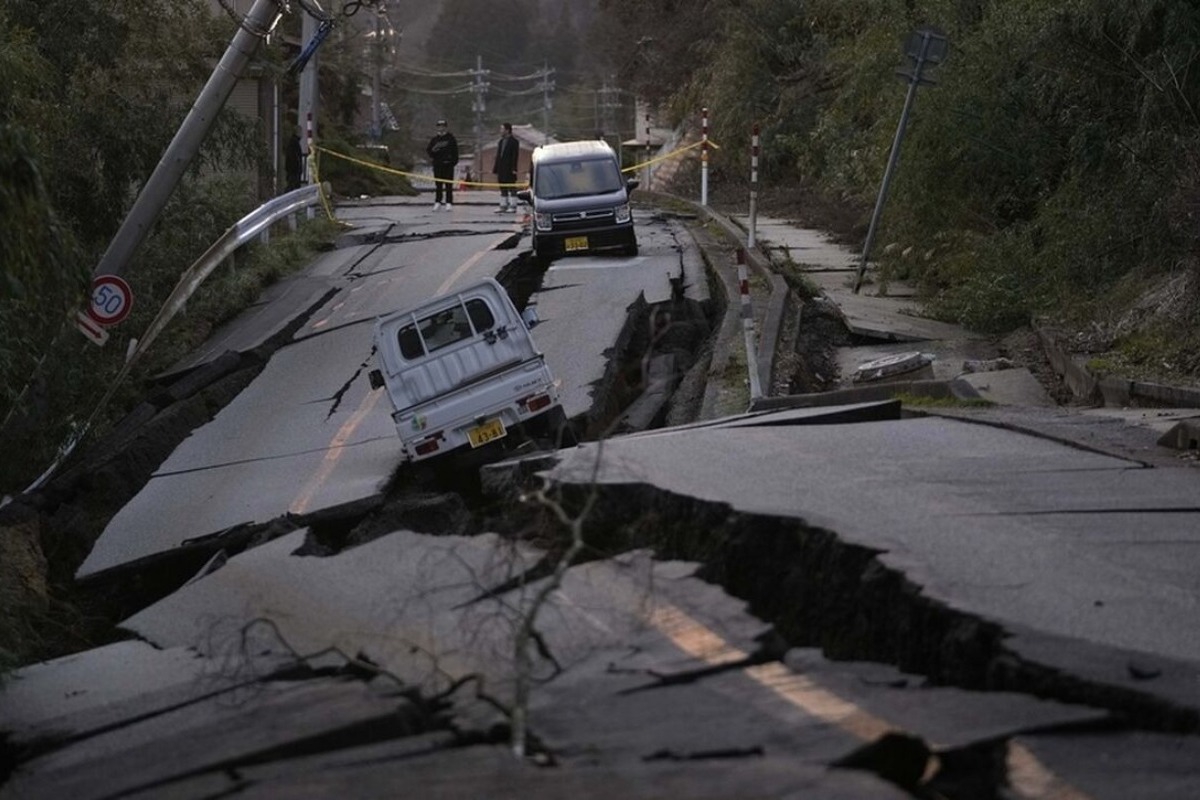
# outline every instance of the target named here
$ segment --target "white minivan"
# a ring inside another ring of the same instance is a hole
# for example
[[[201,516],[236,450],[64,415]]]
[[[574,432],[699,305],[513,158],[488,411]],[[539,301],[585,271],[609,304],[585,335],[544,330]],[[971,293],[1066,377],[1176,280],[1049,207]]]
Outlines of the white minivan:
[[[599,140],[584,140],[543,145],[536,148],[531,157],[530,188],[516,192],[518,199],[532,206],[531,232],[534,252],[539,257],[617,247],[627,255],[637,255],[638,247],[629,194],[640,185],[638,180],[623,178],[616,154],[608,144]]]
[[[490,278],[465,288],[377,318],[374,328],[374,340],[379,368],[369,371],[371,387],[385,388],[394,409],[392,415],[406,461],[419,461],[466,447],[479,448],[517,433],[522,441],[544,437],[558,443],[568,431],[556,383],[529,330],[503,286]]]

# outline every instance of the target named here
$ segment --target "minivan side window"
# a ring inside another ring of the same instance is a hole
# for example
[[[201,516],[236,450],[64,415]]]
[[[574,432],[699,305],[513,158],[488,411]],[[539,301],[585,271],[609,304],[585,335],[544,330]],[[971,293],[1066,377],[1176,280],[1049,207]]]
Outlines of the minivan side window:
[[[491,329],[495,324],[495,317],[487,303],[482,298],[473,298],[462,304],[445,309],[421,319],[415,324],[406,325],[399,330],[397,336],[401,354],[406,360],[415,360],[435,351],[466,339],[480,332]]]

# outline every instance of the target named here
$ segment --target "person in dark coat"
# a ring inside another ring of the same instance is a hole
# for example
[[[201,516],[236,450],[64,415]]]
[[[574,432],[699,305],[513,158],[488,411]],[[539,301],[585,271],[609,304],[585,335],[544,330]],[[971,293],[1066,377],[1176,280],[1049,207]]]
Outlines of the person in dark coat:
[[[511,123],[503,123],[501,127],[501,136],[497,146],[493,169],[500,184],[500,203],[496,213],[510,212],[514,213],[517,209],[516,192],[516,177],[519,155],[519,144],[517,139],[513,136]]]
[[[435,194],[434,211],[444,206],[445,210],[452,210],[455,167],[459,159],[458,143],[453,134],[449,132],[446,120],[438,120],[436,124],[437,132],[429,141],[426,151],[432,163],[435,182]]]

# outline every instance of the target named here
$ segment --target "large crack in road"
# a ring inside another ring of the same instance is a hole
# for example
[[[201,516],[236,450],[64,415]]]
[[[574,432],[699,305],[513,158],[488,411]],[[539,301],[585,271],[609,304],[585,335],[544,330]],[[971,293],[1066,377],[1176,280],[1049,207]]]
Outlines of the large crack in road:
[[[1002,627],[932,601],[909,578],[879,561],[878,552],[843,542],[836,533],[790,518],[740,513],[723,504],[676,495],[649,485],[617,486],[559,487],[559,501],[570,511],[583,507],[587,493],[601,493],[584,522],[585,551],[578,564],[646,549],[661,561],[680,560],[702,564],[699,576],[748,603],[752,613],[772,626],[774,637],[747,658],[712,667],[652,678],[636,691],[650,691],[780,661],[788,649],[811,648],[831,659],[886,663],[935,684],[985,692],[1007,691],[1091,706],[1113,713],[1108,729],[1191,733],[1200,728],[1196,713],[1135,691],[1091,683],[1020,658],[1007,648]],[[517,499],[531,488],[537,461],[517,465],[491,482],[443,465],[400,468],[384,496],[354,504],[227,530],[106,576],[120,585],[124,600],[114,605],[120,616],[170,594],[217,556],[223,559],[299,530],[307,530],[305,543],[295,556],[330,557],[400,529],[440,536],[475,536],[494,531],[513,540],[532,542],[552,555],[561,551],[560,527],[544,507],[523,505]],[[671,393],[632,423],[627,413],[647,388],[650,361],[666,352],[676,359],[669,369],[677,379],[698,364],[712,329],[713,310],[676,297],[669,304],[636,305],[594,411],[578,425],[591,438],[661,426],[668,417]],[[898,732],[881,738],[831,764],[836,767],[868,770],[920,797],[936,788],[944,798],[999,798],[1018,770],[1008,739],[937,751],[941,781],[933,788],[926,780],[935,753],[930,743]],[[839,339],[832,333],[810,339],[811,357],[798,368],[791,387],[825,387],[828,349]],[[521,254],[501,275],[521,308],[538,288],[542,264]],[[762,747],[750,743],[745,748],[681,752],[668,749],[646,754],[646,760],[699,761],[761,757]],[[218,762],[216,768],[237,771],[269,760],[335,749],[335,743],[319,738],[272,753]],[[444,720],[432,714],[419,729],[390,728],[356,734],[361,742],[379,742],[446,728]],[[432,747],[465,746],[503,741],[505,730],[466,729]],[[226,363],[220,376],[232,384],[207,391],[225,397],[252,378],[260,364],[235,369]],[[549,560],[513,581],[537,580],[551,568]],[[512,583],[484,587],[481,600],[510,590]],[[216,400],[204,400],[209,419]]]

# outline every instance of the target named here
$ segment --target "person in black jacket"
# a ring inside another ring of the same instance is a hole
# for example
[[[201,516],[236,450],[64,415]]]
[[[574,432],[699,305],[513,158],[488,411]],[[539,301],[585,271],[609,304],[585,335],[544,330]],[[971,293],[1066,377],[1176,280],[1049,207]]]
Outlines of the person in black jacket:
[[[426,151],[432,163],[435,182],[435,195],[434,210],[441,209],[444,197],[444,210],[452,210],[455,166],[459,159],[458,143],[453,134],[449,132],[446,120],[438,120],[436,124],[437,132],[429,141]]]
[[[519,155],[519,144],[517,139],[513,136],[511,123],[503,123],[501,127],[501,136],[497,146],[493,169],[500,184],[500,203],[496,213],[511,212],[515,213],[517,209],[517,202],[515,197],[516,187],[516,177]]]

